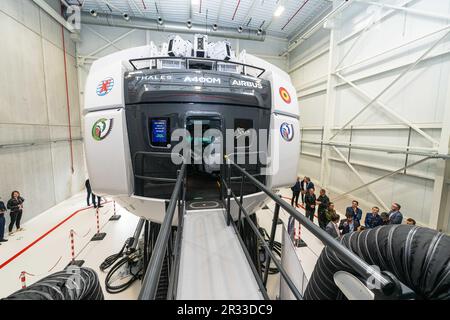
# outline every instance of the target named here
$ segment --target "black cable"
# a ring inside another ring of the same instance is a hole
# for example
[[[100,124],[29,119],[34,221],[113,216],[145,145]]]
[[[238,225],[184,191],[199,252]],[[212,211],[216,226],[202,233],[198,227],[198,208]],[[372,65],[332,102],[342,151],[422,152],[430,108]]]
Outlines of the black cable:
[[[132,271],[132,267],[134,263],[134,259],[130,256],[126,256],[113,266],[106,276],[105,280],[106,292],[113,294],[118,293],[123,291],[130,287],[135,281],[139,279],[141,274],[142,269],[141,267],[135,275]],[[121,267],[126,264],[130,265],[129,266],[129,273],[131,274],[131,278],[126,282],[119,285],[110,285],[110,281],[112,277]]]

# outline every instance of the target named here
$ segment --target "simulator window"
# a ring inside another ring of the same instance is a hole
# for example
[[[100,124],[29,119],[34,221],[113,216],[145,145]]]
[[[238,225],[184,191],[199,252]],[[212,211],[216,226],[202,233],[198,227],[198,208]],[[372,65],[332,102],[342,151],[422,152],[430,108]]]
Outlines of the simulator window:
[[[170,138],[169,136],[170,132],[170,120],[167,118],[152,118],[148,121],[150,121],[150,141],[152,146],[156,147],[160,147],[167,148],[169,144]]]

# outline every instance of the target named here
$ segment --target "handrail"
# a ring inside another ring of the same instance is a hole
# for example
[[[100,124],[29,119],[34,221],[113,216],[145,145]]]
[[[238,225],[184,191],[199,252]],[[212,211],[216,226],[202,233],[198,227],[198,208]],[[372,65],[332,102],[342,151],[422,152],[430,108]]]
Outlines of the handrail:
[[[286,212],[292,216],[315,236],[331,248],[346,262],[354,268],[362,276],[366,279],[373,276],[378,282],[379,280],[381,290],[386,293],[390,293],[394,289],[395,285],[391,279],[383,275],[377,270],[361,259],[323,230],[317,226],[304,216],[302,215],[285,201],[280,198],[263,184],[257,180],[251,175],[239,166],[232,162],[229,157],[225,156],[228,166],[232,166],[238,170],[244,176],[252,182],[257,188],[265,193],[277,204],[283,208]],[[243,208],[241,204],[235,199],[239,206]]]
[[[244,71],[249,67],[261,71],[257,76],[258,78],[267,71],[263,68],[258,67],[235,61],[214,59],[209,58],[187,57],[181,57],[161,56],[158,57],[150,57],[144,58],[130,59],[129,62],[131,64],[135,71],[144,69],[146,68],[137,68],[134,63],[139,61],[162,60],[184,60],[185,64],[185,68],[189,70],[187,67],[187,61],[190,60],[205,61],[209,61],[214,62],[217,71],[217,66],[218,62],[227,64],[231,64],[238,65],[243,67]],[[245,72],[246,76],[248,74]]]
[[[181,192],[186,173],[186,163],[183,163],[179,172],[177,180],[171,197],[169,203],[164,220],[161,226],[145,275],[142,285],[142,288],[139,295],[139,300],[154,300],[156,296],[157,291],[162,268],[171,232],[171,228],[174,215]]]
[[[244,213],[244,217],[263,246],[267,254],[266,265],[266,271],[264,277],[264,281],[256,271],[250,258],[249,260],[247,249],[244,245],[243,248],[244,252],[251,267],[258,285],[265,299],[268,299],[267,291],[265,287],[269,270],[270,258],[271,258],[279,270],[281,275],[286,282],[291,291],[298,300],[303,299],[302,295],[298,290],[293,282],[289,277],[286,271],[282,266],[279,260],[275,256],[272,251],[273,244],[274,232],[272,233],[270,242],[267,244],[264,238],[259,231],[256,225],[251,220],[249,215],[242,203],[243,200],[242,191],[243,178],[241,182],[241,195],[239,200],[229,186],[225,179],[221,179],[227,191],[227,201],[223,203],[226,208],[227,225],[231,225],[236,231],[238,238],[240,238],[239,228],[236,228],[234,221],[231,219],[230,208],[231,210],[230,199],[232,196],[239,208],[239,216],[238,221],[240,221],[241,216],[241,212]],[[228,180],[230,180],[231,170],[228,170]],[[279,212],[278,208],[275,212]],[[229,162],[227,166],[230,166]],[[276,224],[276,221],[272,222]],[[240,244],[243,244],[242,240]]]

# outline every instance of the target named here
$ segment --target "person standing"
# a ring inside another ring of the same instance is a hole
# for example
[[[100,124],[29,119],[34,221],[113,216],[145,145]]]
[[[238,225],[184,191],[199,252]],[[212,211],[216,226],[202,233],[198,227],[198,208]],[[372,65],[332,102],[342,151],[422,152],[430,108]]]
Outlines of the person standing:
[[[327,224],[325,231],[329,234],[334,238],[340,238],[339,221],[340,218],[338,214],[336,213],[332,213],[330,219],[331,217],[331,221]]]
[[[374,228],[383,224],[383,220],[381,216],[379,214],[379,208],[375,206],[375,207],[372,208],[372,212],[366,214],[365,223],[365,227],[368,228]]]
[[[301,189],[300,182],[300,177],[297,177],[296,183],[291,187],[292,193],[291,206],[293,206],[295,201],[295,207],[298,207],[298,202]]]
[[[346,219],[342,219],[340,223],[339,228],[341,231],[342,235],[353,232],[358,230],[358,228],[360,225],[358,221],[357,219],[356,221],[354,214],[351,212],[347,212],[346,215]]]
[[[352,213],[354,216],[355,220],[359,221],[357,222],[359,223],[362,218],[362,210],[358,207],[359,203],[358,201],[354,200],[352,202],[352,206],[346,208],[346,214],[348,213]]]
[[[333,202],[329,202],[329,203],[326,213],[326,218],[328,222],[332,221],[332,216],[333,214],[337,214],[337,213],[334,207],[334,203]]]
[[[21,194],[17,191],[13,191],[11,194],[11,198],[7,203],[7,208],[10,209],[10,215],[11,219],[8,230],[9,230],[9,235],[13,235],[14,233],[12,231],[15,223],[16,227],[16,231],[23,231],[24,229],[20,227],[21,217],[22,219],[23,206],[24,198],[19,195]]]
[[[87,205],[89,208],[90,204],[90,199],[92,196],[92,202],[94,205],[95,208],[95,196],[92,192],[92,189],[90,184],[90,180],[88,178],[85,182],[85,186],[87,194]]]
[[[314,219],[314,216],[316,204],[316,197],[314,193],[314,188],[310,188],[305,196],[305,213],[306,217],[310,219],[313,223]]]
[[[101,198],[100,196],[96,196],[92,191],[89,178],[85,181],[85,185],[87,193],[87,205],[89,208],[90,204],[90,198],[92,199],[92,203],[94,208],[97,208],[97,205],[99,208],[103,207],[101,204]],[[97,198],[97,203],[96,201]]]
[[[326,190],[321,188],[319,197],[317,198],[318,210],[318,219],[319,225],[324,231],[329,221],[327,219],[326,214],[330,201],[327,195],[326,194]]]
[[[4,239],[5,223],[5,218],[4,216],[7,210],[3,201],[0,201],[0,242],[5,242],[9,240]]]
[[[304,207],[305,202],[304,199],[306,194],[308,183],[306,175],[301,182],[300,184],[301,194],[302,204]]]
[[[389,213],[389,224],[401,224],[403,220],[403,216],[401,212],[400,211],[401,207],[400,204],[396,203],[392,203],[391,207],[391,211]]]
[[[409,225],[416,225],[416,221],[412,218],[407,218],[406,220],[406,224]]]

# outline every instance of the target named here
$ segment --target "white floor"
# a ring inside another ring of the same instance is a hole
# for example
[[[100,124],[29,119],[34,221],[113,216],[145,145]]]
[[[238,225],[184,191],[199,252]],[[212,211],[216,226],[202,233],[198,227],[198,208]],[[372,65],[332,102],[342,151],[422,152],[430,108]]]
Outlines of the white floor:
[[[76,232],[75,245],[77,259],[85,260],[84,266],[90,267],[97,271],[103,287],[106,273],[99,271],[99,265],[106,257],[119,251],[126,239],[132,235],[139,219],[116,204],[117,213],[123,217],[117,221],[109,221],[109,217],[113,214],[112,203],[106,203],[100,212],[100,219],[101,231],[108,233],[104,240],[96,242],[89,241],[96,232],[95,208],[86,208],[85,199],[85,193],[80,193],[41,214],[36,218],[24,224],[25,231],[17,233],[0,246],[0,299],[22,288],[19,277],[22,270],[30,274],[26,276],[27,286],[50,274],[63,269],[70,261],[70,248],[69,235],[71,228]],[[307,277],[309,279],[318,257],[324,245],[303,227],[301,233],[302,239],[307,243],[307,247],[297,248],[297,253]],[[261,210],[257,212],[259,224],[270,232],[274,207],[274,202],[270,201],[268,205],[269,209]],[[136,299],[140,289],[140,282],[136,281],[134,285],[122,293],[112,295],[103,290],[106,299]],[[279,284],[279,278],[271,277],[268,285],[276,289]],[[287,224],[288,214],[281,209],[280,218]],[[276,240],[281,242],[281,224],[277,228]],[[284,189],[279,193],[289,198],[291,194],[290,189]],[[297,210],[304,214],[302,209]],[[274,299],[277,295],[271,295]]]
[[[52,208],[24,224],[25,231],[19,232],[8,238],[9,241],[0,245],[0,297],[5,297],[22,288],[19,278],[21,271],[27,271],[26,280],[27,286],[48,275],[63,269],[71,261],[69,236],[71,228],[76,232],[75,241],[75,249],[78,259],[86,260],[84,266],[90,267],[97,271],[103,286],[105,274],[99,271],[98,267],[104,258],[119,251],[126,239],[132,235],[139,219],[116,205],[116,212],[122,216],[119,221],[108,221],[113,213],[113,203],[107,203],[100,210],[100,220],[101,232],[106,232],[107,234],[104,240],[96,242],[89,241],[96,232],[96,220],[95,209],[86,207],[85,193],[80,193]],[[139,284],[129,289],[122,294],[108,295],[104,289],[105,299],[134,299],[139,289]],[[16,255],[25,249],[24,253]],[[75,215],[72,214],[80,209]]]

